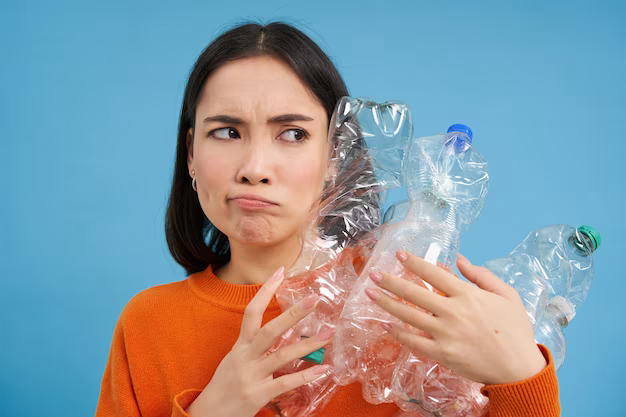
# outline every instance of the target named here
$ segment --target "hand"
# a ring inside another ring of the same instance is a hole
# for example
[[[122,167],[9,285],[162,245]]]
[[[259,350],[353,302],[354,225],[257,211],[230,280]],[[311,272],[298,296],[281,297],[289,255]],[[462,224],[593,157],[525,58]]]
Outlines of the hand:
[[[370,273],[370,277],[380,287],[419,307],[412,307],[395,300],[378,289],[367,289],[367,294],[378,305],[397,318],[422,332],[411,332],[401,327],[384,323],[383,327],[392,334],[395,339],[416,353],[427,355],[458,374],[482,384],[501,384],[517,382],[533,376],[541,371],[547,364],[545,359],[534,340],[533,329],[522,301],[515,289],[503,282],[486,268],[473,265],[460,254],[457,261],[458,269],[471,283],[460,280],[452,274],[412,254],[398,252],[397,256],[404,268],[447,295],[443,296],[407,280],[387,274]]]
[[[273,372],[290,362],[308,354],[326,345],[334,334],[334,329],[325,329],[319,335],[279,349],[268,355],[266,353],[274,344],[281,335],[314,310],[320,297],[315,294],[299,302],[261,328],[263,314],[284,277],[284,268],[280,268],[262,287],[246,307],[238,340],[219,365],[210,382],[186,410],[191,416],[234,417],[252,417],[270,401],[281,394],[313,381],[326,372],[329,365],[320,365],[274,379]]]

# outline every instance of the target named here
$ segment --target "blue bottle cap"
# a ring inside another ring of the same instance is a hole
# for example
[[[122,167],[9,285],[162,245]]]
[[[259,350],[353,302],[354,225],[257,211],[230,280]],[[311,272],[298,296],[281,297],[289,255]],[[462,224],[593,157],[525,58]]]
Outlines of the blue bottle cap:
[[[468,126],[461,124],[454,124],[448,128],[447,133],[453,132],[457,132],[464,133],[468,136],[470,144],[472,142],[473,134],[471,130]]]

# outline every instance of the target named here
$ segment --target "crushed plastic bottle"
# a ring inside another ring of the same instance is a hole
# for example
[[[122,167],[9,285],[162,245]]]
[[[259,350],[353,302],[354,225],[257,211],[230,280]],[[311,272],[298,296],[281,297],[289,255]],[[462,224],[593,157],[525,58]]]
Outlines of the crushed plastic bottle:
[[[363,395],[366,401],[375,404],[392,401],[392,375],[399,355],[405,348],[380,326],[383,322],[401,325],[400,321],[376,305],[365,293],[365,288],[376,288],[375,284],[368,278],[370,271],[380,271],[403,277],[432,291],[438,291],[429,284],[405,271],[395,255],[397,250],[411,252],[447,270],[454,261],[458,248],[460,231],[477,217],[482,207],[488,186],[487,164],[471,145],[472,135],[470,129],[462,125],[452,125],[447,134],[416,139],[412,143],[404,174],[411,206],[405,219],[387,226],[373,250],[372,254],[344,306],[339,319],[332,357],[333,370],[339,384],[344,385],[360,380],[363,386]]]
[[[509,285],[516,289],[523,301],[530,320],[534,328],[535,341],[545,346],[550,350],[556,370],[562,365],[565,357],[565,341],[562,330],[571,321],[588,294],[593,276],[593,252],[600,246],[601,240],[599,233],[590,226],[573,227],[566,225],[552,225],[532,232],[507,256],[486,262],[484,266]],[[403,410],[419,412],[426,417],[455,417],[459,416],[476,417],[485,415],[487,408],[487,399],[479,392],[482,385],[460,376],[430,358],[406,355],[399,360],[395,370],[392,384],[397,403]]]
[[[549,348],[557,370],[561,367],[565,358],[565,341],[562,329],[567,327],[586,298],[590,289],[593,277],[593,253],[601,244],[600,234],[591,226],[575,227],[561,224],[548,226],[531,232],[508,256],[486,262],[484,266],[517,290],[523,301],[534,328],[535,341]]]
[[[382,216],[382,197],[387,189],[401,186],[403,162],[412,137],[411,113],[405,104],[394,102],[377,103],[370,100],[344,97],[338,103],[332,117],[329,130],[329,157],[332,175],[325,185],[321,204],[311,212],[312,221],[301,231],[302,249],[298,261],[285,272],[285,279],[276,292],[276,297],[283,311],[312,294],[320,296],[316,309],[300,321],[280,338],[268,353],[318,334],[325,328],[335,326],[346,299],[364,265],[365,260],[378,237]],[[331,371],[312,382],[280,396],[265,407],[277,416],[288,417],[311,416],[331,398],[337,387]],[[329,363],[333,343],[287,365],[274,373],[275,378],[302,370],[319,363]]]

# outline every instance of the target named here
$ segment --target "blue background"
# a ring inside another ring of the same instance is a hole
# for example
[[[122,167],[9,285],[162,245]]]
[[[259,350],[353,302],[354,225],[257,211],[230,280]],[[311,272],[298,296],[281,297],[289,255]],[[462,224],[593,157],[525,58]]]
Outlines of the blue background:
[[[137,292],[154,285],[184,279],[184,271],[171,259],[165,243],[163,221],[175,154],[177,122],[186,78],[197,55],[218,33],[243,19],[283,19],[304,29],[335,61],[353,95],[407,102],[413,110],[416,137],[442,132],[452,123],[466,123],[474,129],[476,145],[490,163],[491,186],[482,215],[462,240],[462,251],[476,264],[506,254],[531,230],[554,223],[592,224],[602,233],[603,245],[596,255],[596,277],[589,297],[566,332],[569,353],[559,376],[563,416],[626,416],[623,400],[624,350],[624,252],[626,188],[623,183],[626,75],[626,3],[594,1],[394,2],[307,1],[145,2],[40,2],[5,0],[0,7],[0,139],[0,223],[0,402],[3,416],[86,416],[94,413],[115,323],[126,302]],[[406,198],[402,192],[392,192],[388,202]]]

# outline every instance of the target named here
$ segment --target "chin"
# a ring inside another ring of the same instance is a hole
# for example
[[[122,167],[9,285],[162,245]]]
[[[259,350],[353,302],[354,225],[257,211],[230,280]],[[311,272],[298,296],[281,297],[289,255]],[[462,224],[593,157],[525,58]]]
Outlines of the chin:
[[[277,227],[275,224],[259,219],[244,218],[237,224],[234,235],[239,242],[257,246],[272,246],[294,238],[297,232],[296,228]]]
[[[260,217],[250,217],[246,216],[239,220],[235,228],[235,237],[242,242],[253,244],[266,245],[270,244],[276,239],[276,229],[266,218]]]

